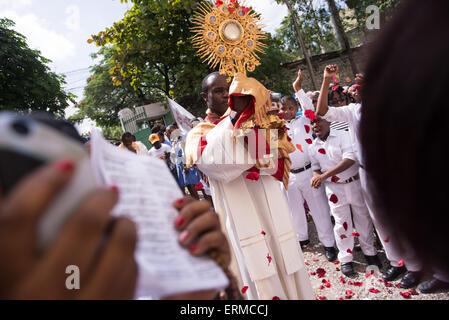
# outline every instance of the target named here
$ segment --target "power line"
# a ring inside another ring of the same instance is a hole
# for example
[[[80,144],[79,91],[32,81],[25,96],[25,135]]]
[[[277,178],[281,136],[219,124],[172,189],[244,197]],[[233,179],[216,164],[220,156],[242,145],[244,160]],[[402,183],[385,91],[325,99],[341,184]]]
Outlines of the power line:
[[[62,72],[58,74],[60,75],[65,75],[81,72],[86,71],[90,71],[89,69],[91,68],[89,67],[85,68],[84,68],[73,70],[68,71],[66,72]]]

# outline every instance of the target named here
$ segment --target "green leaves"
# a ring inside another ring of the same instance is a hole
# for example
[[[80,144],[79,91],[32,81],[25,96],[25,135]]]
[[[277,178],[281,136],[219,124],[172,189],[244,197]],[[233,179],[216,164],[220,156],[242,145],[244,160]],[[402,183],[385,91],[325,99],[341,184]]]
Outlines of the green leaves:
[[[48,111],[57,116],[63,117],[65,108],[69,106],[68,102],[73,100],[74,96],[65,92],[62,87],[65,82],[64,77],[51,72],[47,64],[50,60],[41,56],[39,51],[30,49],[26,43],[25,37],[12,29],[14,22],[8,19],[0,19],[0,110],[9,110],[21,112],[28,112],[34,110]]]

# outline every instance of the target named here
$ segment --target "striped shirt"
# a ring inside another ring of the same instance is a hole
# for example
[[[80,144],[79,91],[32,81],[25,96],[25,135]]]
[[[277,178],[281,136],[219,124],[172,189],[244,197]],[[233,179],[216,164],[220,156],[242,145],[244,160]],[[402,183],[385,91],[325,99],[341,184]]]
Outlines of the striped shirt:
[[[349,124],[346,122],[335,121],[331,123],[330,126],[331,129],[338,130],[349,131]]]

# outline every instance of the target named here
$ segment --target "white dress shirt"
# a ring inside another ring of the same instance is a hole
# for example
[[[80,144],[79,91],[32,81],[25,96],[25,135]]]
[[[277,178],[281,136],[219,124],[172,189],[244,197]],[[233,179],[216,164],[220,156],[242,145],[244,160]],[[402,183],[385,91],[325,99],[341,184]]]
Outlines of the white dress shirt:
[[[361,146],[358,137],[358,130],[359,124],[361,120],[361,104],[352,103],[346,106],[340,107],[329,107],[328,112],[322,117],[326,120],[331,122],[336,121],[340,121],[347,122],[349,126],[349,133],[350,137],[357,160],[363,165],[362,153],[361,152]]]
[[[331,130],[325,142],[318,138],[316,139],[309,149],[309,153],[312,163],[312,170],[320,170],[324,173],[332,169],[340,163],[344,159],[350,159],[356,161],[352,166],[335,176],[338,177],[338,182],[342,182],[358,174],[359,168],[357,161],[348,132],[337,130]],[[331,181],[332,177],[331,177],[326,180]]]

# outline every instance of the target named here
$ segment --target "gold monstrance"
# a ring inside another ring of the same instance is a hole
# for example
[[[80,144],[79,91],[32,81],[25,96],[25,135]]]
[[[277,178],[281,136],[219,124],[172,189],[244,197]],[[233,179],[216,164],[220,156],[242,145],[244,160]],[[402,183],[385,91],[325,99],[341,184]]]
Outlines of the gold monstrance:
[[[197,12],[193,20],[194,26],[191,30],[196,34],[193,38],[193,44],[202,59],[214,69],[219,63],[219,70],[220,74],[227,75],[229,82],[236,73],[244,73],[254,71],[256,66],[260,65],[259,58],[255,52],[263,53],[266,46],[259,41],[266,38],[266,36],[259,25],[260,21],[255,12],[239,3],[238,0],[215,1],[207,0],[201,3]]]

